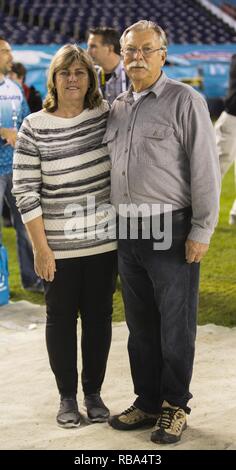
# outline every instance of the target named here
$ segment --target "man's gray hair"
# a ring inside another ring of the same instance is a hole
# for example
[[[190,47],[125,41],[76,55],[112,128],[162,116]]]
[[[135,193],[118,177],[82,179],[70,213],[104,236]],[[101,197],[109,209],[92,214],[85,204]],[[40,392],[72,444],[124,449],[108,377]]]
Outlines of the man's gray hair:
[[[126,28],[122,35],[120,39],[121,48],[123,47],[125,40],[126,36],[129,32],[134,30],[137,31],[141,31],[152,30],[156,32],[159,37],[161,47],[165,50],[167,49],[167,45],[168,43],[166,35],[163,29],[156,23],[151,21],[145,20],[141,20]]]

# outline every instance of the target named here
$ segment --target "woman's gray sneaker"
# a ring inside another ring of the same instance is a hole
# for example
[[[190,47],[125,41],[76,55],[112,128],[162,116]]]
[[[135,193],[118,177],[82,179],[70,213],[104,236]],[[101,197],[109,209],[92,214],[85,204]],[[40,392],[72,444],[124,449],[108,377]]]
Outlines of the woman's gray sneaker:
[[[72,397],[63,397],[62,399],[61,397],[60,407],[57,416],[57,422],[60,427],[67,428],[71,428],[78,427],[80,424],[80,415],[78,409],[78,405],[76,399]]]
[[[84,404],[87,410],[87,414],[90,421],[93,422],[106,422],[108,419],[110,414],[109,410],[104,403],[99,393],[93,393],[95,394],[90,394],[85,396],[84,399]]]

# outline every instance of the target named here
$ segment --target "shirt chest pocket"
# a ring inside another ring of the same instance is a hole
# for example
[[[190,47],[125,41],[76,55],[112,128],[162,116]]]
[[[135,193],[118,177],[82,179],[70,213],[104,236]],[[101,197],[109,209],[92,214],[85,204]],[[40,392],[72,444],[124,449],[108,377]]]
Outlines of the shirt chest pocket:
[[[164,167],[168,166],[171,162],[172,157],[171,152],[171,148],[173,148],[173,135],[174,131],[172,127],[163,125],[158,125],[158,128],[156,123],[151,123],[144,125],[142,129],[141,142],[139,154],[139,163],[143,163],[146,164],[160,167]]]
[[[116,166],[115,165],[119,157],[118,156],[118,128],[108,128],[106,131],[102,141],[103,144],[107,145],[108,148],[108,152],[111,160],[112,166]]]

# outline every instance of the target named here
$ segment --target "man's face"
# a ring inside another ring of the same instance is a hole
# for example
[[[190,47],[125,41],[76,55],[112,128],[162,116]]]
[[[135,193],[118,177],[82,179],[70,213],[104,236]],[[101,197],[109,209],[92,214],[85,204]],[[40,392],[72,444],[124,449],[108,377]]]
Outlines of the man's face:
[[[131,30],[125,37],[125,41],[122,47],[125,68],[128,76],[132,82],[144,82],[147,89],[151,85],[157,80],[161,73],[161,68],[165,62],[166,52],[162,50],[155,50],[161,48],[160,40],[157,33],[154,30],[140,31]],[[140,48],[148,54],[143,53],[139,50]],[[133,55],[132,52],[136,50],[137,50]]]
[[[107,58],[109,54],[110,50],[110,46],[105,44],[103,44],[103,39],[101,35],[95,34],[90,34],[88,39],[87,46],[87,50],[89,54],[93,60],[96,65],[103,66],[104,62]]]
[[[13,57],[10,45],[5,41],[1,40],[0,41],[0,73],[4,75],[8,74],[11,70],[13,62]]]

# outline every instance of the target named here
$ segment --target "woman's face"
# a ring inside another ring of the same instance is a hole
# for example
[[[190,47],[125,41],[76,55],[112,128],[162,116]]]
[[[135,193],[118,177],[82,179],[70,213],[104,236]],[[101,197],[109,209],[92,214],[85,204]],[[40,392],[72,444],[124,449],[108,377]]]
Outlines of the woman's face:
[[[57,91],[58,105],[69,104],[70,102],[75,104],[77,101],[80,105],[84,103],[84,99],[86,95],[89,85],[89,77],[87,69],[82,63],[78,61],[74,61],[67,69],[61,69],[56,72],[55,79],[55,87]]]

